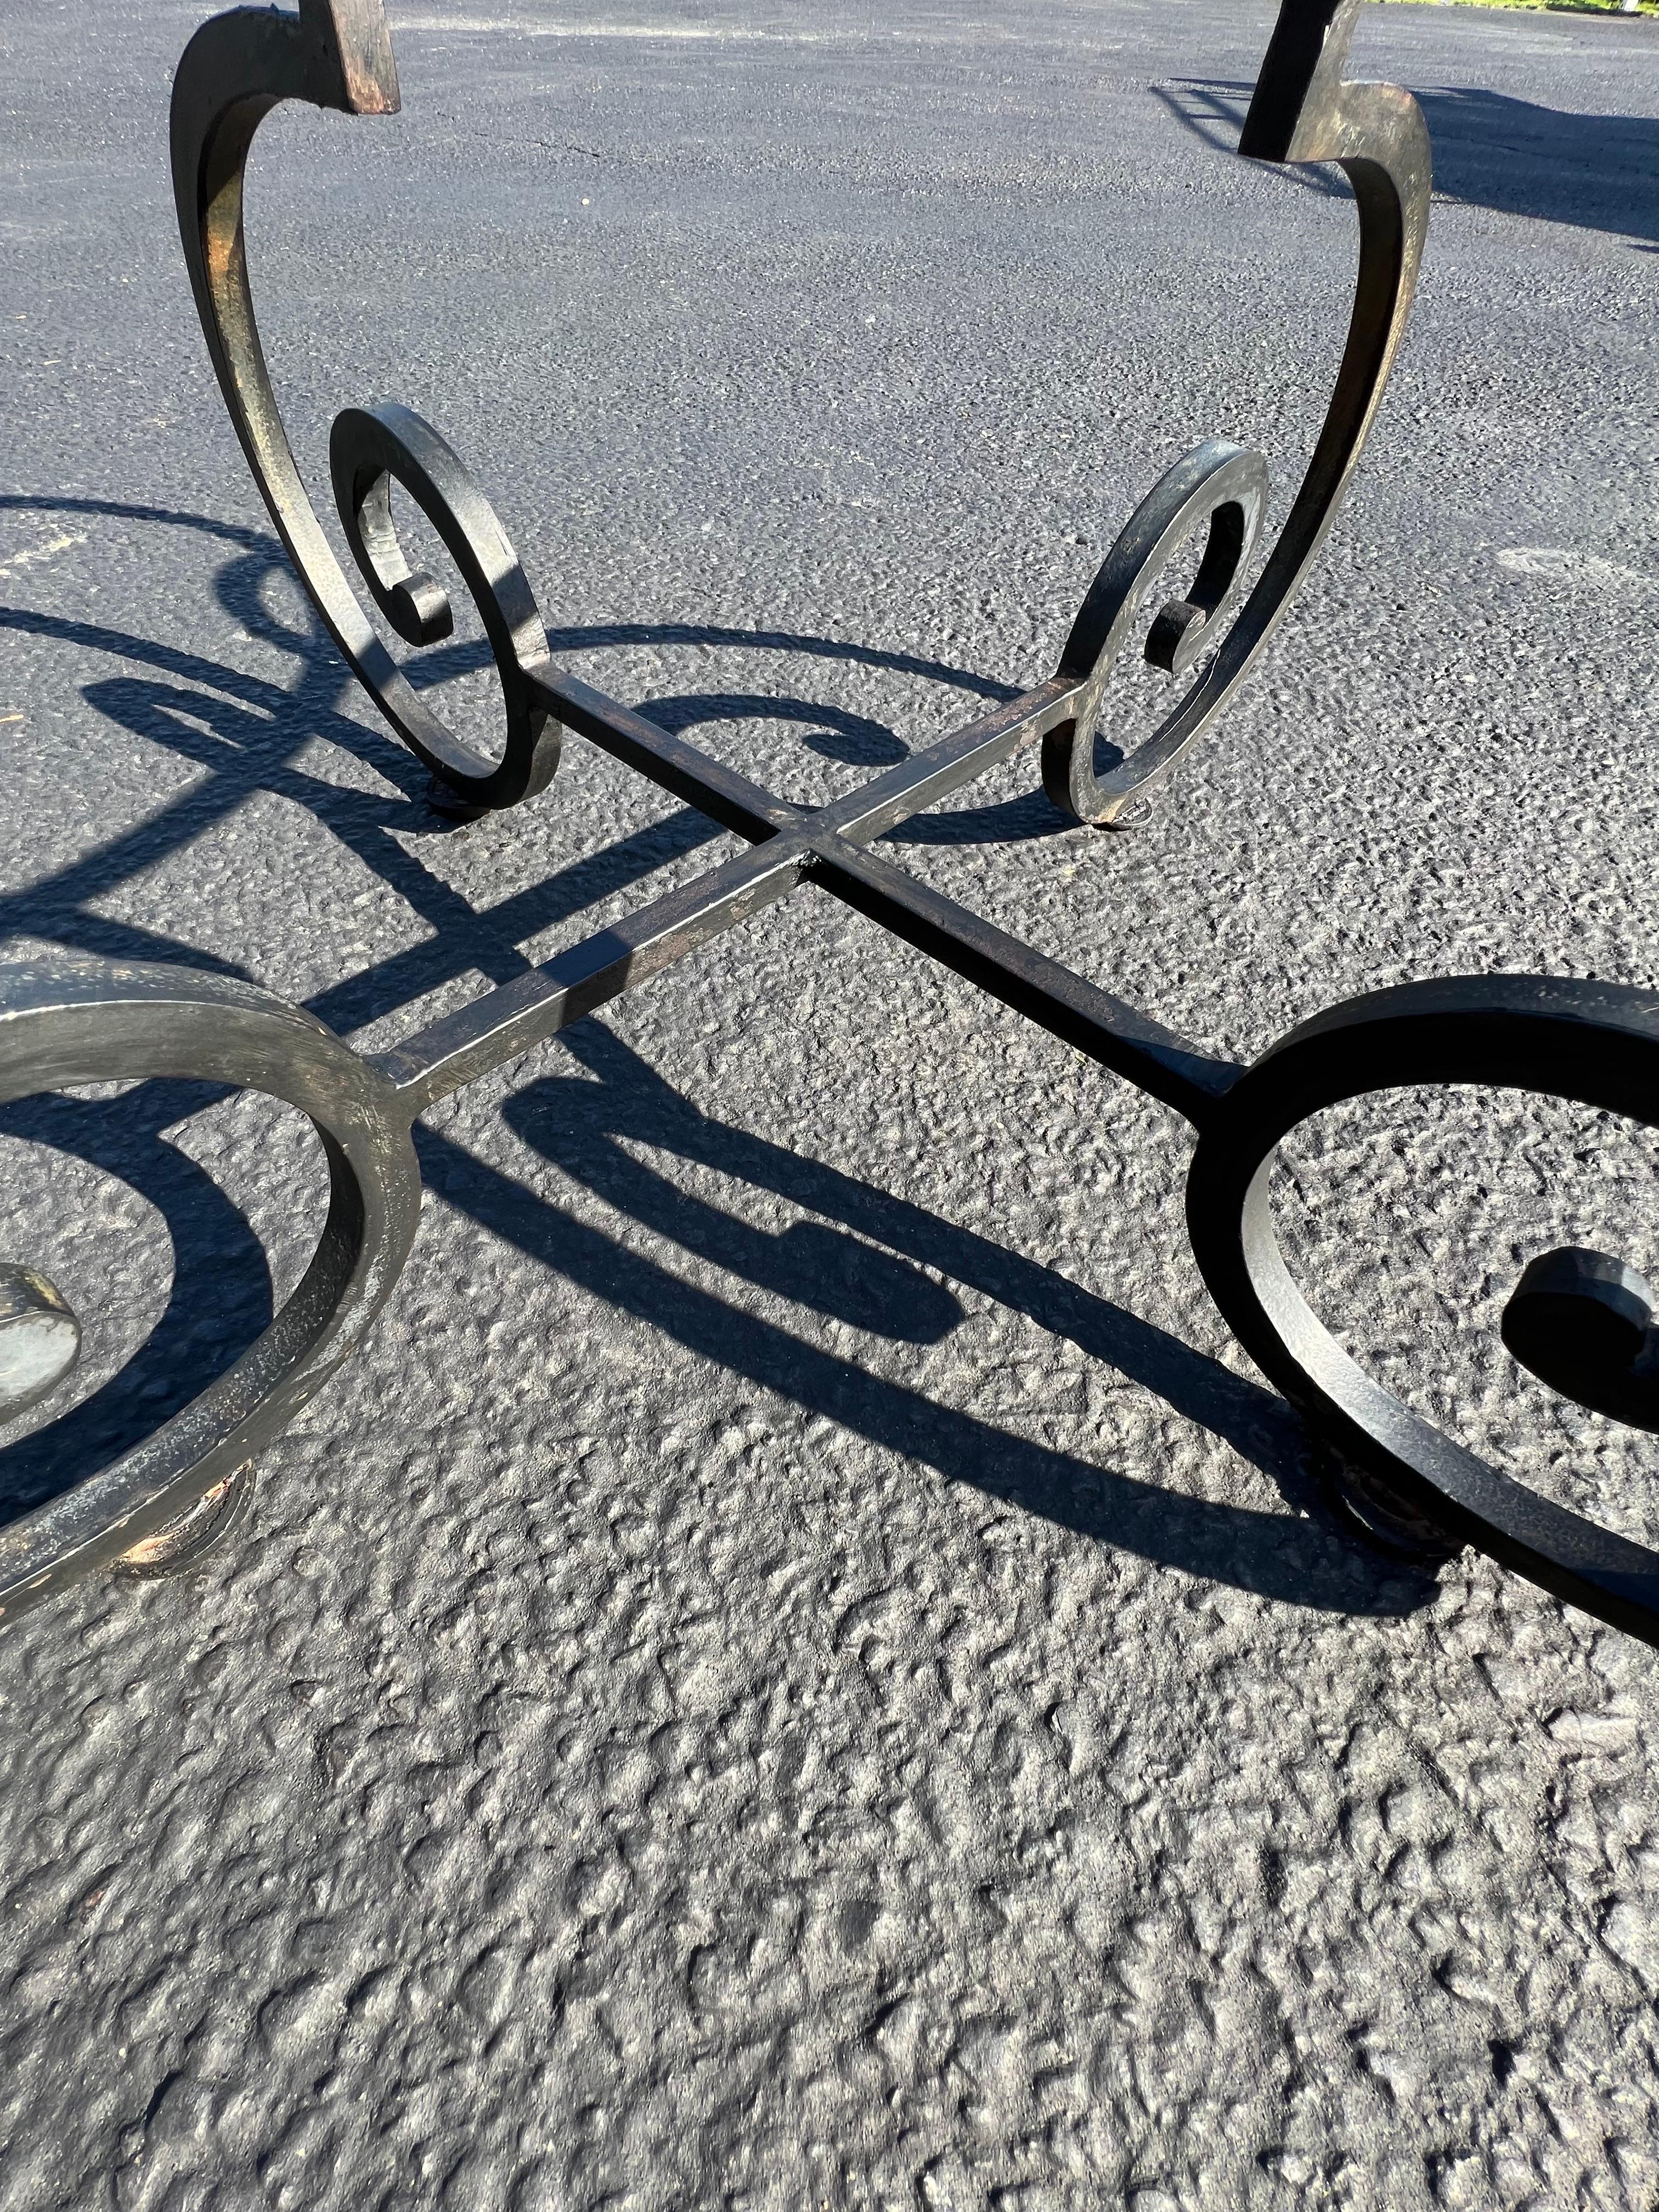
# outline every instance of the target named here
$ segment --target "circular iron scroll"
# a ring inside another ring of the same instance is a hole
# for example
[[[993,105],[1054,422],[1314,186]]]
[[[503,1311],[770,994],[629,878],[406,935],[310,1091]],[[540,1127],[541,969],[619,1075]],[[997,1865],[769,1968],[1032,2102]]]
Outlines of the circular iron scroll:
[[[1071,718],[1045,737],[1042,751],[1043,786],[1052,803],[1083,821],[1128,826],[1147,811],[1143,799],[1126,813],[1125,798],[1097,778],[1094,763],[1096,729],[1108,681],[1139,617],[1145,588],[1204,523],[1210,530],[1197,574],[1185,597],[1167,602],[1155,619],[1144,648],[1146,659],[1177,678],[1188,672],[1236,603],[1265,516],[1268,493],[1267,466],[1260,453],[1222,438],[1206,440],[1168,471],[1133,513],[1101,565],[1077,616],[1058,665],[1058,676],[1081,685]]]
[[[1463,1084],[1534,1091],[1659,1126],[1659,996],[1620,987],[1546,978],[1498,977],[1413,983],[1352,1000],[1297,1028],[1252,1067],[1208,1115],[1188,1174],[1187,1210],[1192,1245],[1216,1304],[1258,1366],[1358,1472],[1461,1542],[1472,1543],[1566,1600],[1650,1641],[1659,1640],[1659,1553],[1545,1499],[1454,1442],[1365,1375],[1314,1316],[1291,1276],[1275,1236],[1268,1185],[1279,1142],[1293,1128],[1322,1109],[1372,1092],[1411,1085]]]
[[[262,1335],[211,1385],[125,1456],[0,1529],[0,1620],[6,1619],[139,1545],[228,1478],[318,1393],[368,1327],[397,1280],[418,1225],[421,1184],[409,1126],[389,1079],[304,1011],[235,980],[170,968],[116,964],[68,954],[0,966],[0,1102],[69,1085],[166,1077],[202,1078],[259,1091],[304,1111],[318,1131],[329,1166],[331,1204],[315,1252],[301,1280]]]
[[[343,410],[331,427],[330,465],[337,503],[351,550],[377,605],[398,635],[416,647],[429,644],[452,633],[453,613],[447,593],[428,574],[411,570],[399,544],[392,514],[391,485],[398,482],[431,522],[455,562],[481,616],[501,684],[507,720],[507,744],[495,763],[455,738],[428,714],[405,733],[413,749],[457,793],[483,808],[509,804],[546,787],[558,765],[561,729],[536,696],[530,678],[550,665],[550,647],[539,609],[516,553],[489,501],[444,438],[418,414],[399,404]]]

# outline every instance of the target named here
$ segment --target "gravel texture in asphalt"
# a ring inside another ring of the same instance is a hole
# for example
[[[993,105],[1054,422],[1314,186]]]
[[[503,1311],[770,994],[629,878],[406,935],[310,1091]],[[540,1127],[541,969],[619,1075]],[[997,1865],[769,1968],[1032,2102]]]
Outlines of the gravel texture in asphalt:
[[[430,1115],[422,1236],[374,1337],[263,1462],[253,1511],[228,1556],[181,1580],[90,1584],[0,1637],[0,2207],[878,2209],[1652,2207],[1659,2198],[1659,1708],[1653,1654],[1470,1555],[1430,1580],[1355,1548],[1325,1511],[1310,1440],[1230,1340],[1186,1250],[1184,1124],[811,890]],[[321,507],[333,412],[397,398],[438,422],[495,500],[570,665],[794,797],[836,793],[1050,666],[1097,560],[1162,468],[1211,432],[1262,447],[1281,516],[1328,392],[1352,281],[1354,222],[1339,179],[1240,163],[1230,150],[1271,12],[1214,0],[853,9],[400,0],[398,118],[278,111],[255,149],[249,244],[274,369]],[[1391,5],[1366,11],[1355,65],[1419,92],[1440,185],[1416,319],[1353,498],[1254,685],[1136,836],[1067,828],[1023,761],[896,834],[894,858],[1215,1050],[1249,1058],[1321,1006],[1401,978],[1504,969],[1655,982],[1659,29],[1649,22]],[[449,830],[310,618],[247,480],[194,325],[166,179],[166,99],[192,8],[9,1],[3,28],[0,337],[0,927],[11,942],[234,969],[377,1047],[708,864],[730,842],[575,740],[551,789],[520,811]],[[1279,1211],[1310,1294],[1374,1373],[1531,1482],[1654,1540],[1653,1447],[1522,1376],[1495,1324],[1527,1258],[1567,1240],[1659,1263],[1655,1150],[1643,1133],[1546,1101],[1449,1091],[1333,1112],[1288,1147]],[[78,1378],[0,1440],[7,1513],[139,1438],[235,1355],[296,1279],[319,1220],[320,1155],[295,1116],[178,1083],[19,1102],[0,1116],[5,1249],[58,1282],[88,1326]],[[466,617],[441,665],[452,711],[488,731],[493,693]],[[1146,670],[1114,695],[1123,729],[1164,696]]]

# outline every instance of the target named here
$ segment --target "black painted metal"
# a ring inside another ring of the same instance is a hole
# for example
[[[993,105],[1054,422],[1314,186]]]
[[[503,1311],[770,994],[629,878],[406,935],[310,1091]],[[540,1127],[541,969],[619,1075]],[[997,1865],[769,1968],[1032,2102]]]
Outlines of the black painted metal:
[[[1655,1327],[1654,1293],[1646,1280],[1624,1261],[1582,1248],[1563,1248],[1540,1255],[1528,1264],[1505,1308],[1501,1324],[1504,1341],[1514,1358],[1552,1387],[1595,1410],[1646,1430],[1659,1431],[1659,1329]]]
[[[1248,1351],[1342,1457],[1361,1526],[1423,1552],[1472,1541],[1576,1604],[1659,1643],[1659,1556],[1541,1500],[1440,1434],[1364,1376],[1308,1310],[1274,1242],[1267,1181],[1279,1139],[1308,1115],[1337,1102],[1411,1082],[1520,1085],[1659,1121],[1659,1000],[1616,988],[1521,977],[1420,985],[1352,1002],[1303,1026],[1248,1071],[1208,1055],[872,854],[875,839],[998,762],[1036,747],[1052,799],[1080,819],[1122,828],[1231,698],[1270,638],[1329,528],[1370,428],[1410,308],[1430,206],[1429,141],[1408,94],[1342,78],[1359,0],[1284,0],[1239,149],[1264,161],[1340,161],[1359,208],[1359,263],[1351,327],[1323,428],[1288,517],[1247,596],[1243,585],[1267,503],[1262,458],[1212,438],[1169,471],[1130,520],[1085,596],[1055,675],[823,809],[797,809],[555,665],[532,590],[491,507],[439,434],[403,407],[347,408],[333,424],[331,470],[348,541],[374,603],[399,636],[418,647],[449,634],[453,610],[434,580],[411,569],[395,534],[390,485],[402,485],[439,532],[480,610],[501,681],[507,734],[493,761],[449,732],[401,674],[329,547],[295,467],[259,347],[240,224],[244,167],[258,124],[283,98],[366,114],[397,109],[397,76],[380,0],[301,0],[298,15],[240,8],[204,24],[179,64],[173,105],[173,170],[185,252],[213,364],[254,477],[319,616],[390,725],[463,806],[507,806],[546,786],[571,730],[747,840],[754,848],[380,1054],[360,1056],[306,1014],[251,988],[211,977],[67,958],[0,967],[0,1099],[61,1084],[155,1075],[209,1077],[262,1090],[306,1110],[321,1134],[332,1178],[330,1215],[308,1273],[267,1332],[230,1370],[128,1457],[0,1532],[0,1613],[9,1618],[96,1566],[190,1553],[194,1529],[229,1524],[246,1497],[246,1463],[335,1372],[385,1303],[413,1240],[420,1200],[410,1125],[433,1103],[661,971],[810,879],[1186,1116],[1200,1133],[1188,1184],[1189,1233],[1206,1282]],[[1595,1255],[1565,1253],[1534,1264],[1510,1301],[1504,1336],[1518,1356],[1558,1389],[1650,1426],[1650,1302],[1638,1278]],[[1152,738],[1102,775],[1094,757],[1106,685],[1159,571],[1202,526],[1208,536],[1193,585],[1150,619],[1146,658],[1194,683]]]
[[[1274,1235],[1267,1184],[1279,1142],[1310,1115],[1345,1100],[1407,1085],[1466,1084],[1531,1090],[1659,1125],[1659,996],[1615,986],[1547,978],[1504,976],[1416,983],[1357,999],[1301,1025],[1243,1074],[1200,1132],[1188,1182],[1188,1222],[1194,1251],[1216,1302],[1258,1365],[1350,1463],[1417,1513],[1593,1613],[1659,1643],[1659,1555],[1547,1500],[1463,1449],[1367,1377],[1313,1315],[1290,1276]],[[1552,1381],[1581,1400],[1599,1377],[1563,1358]]]

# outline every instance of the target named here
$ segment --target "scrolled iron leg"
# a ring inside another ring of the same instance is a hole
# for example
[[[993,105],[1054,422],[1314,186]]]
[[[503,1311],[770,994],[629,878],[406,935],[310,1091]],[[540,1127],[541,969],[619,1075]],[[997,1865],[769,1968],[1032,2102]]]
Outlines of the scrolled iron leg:
[[[1431,168],[1428,134],[1416,102],[1399,87],[1346,81],[1343,72],[1358,14],[1358,0],[1285,0],[1239,141],[1242,155],[1274,164],[1340,163],[1352,186],[1359,218],[1358,263],[1348,337],[1324,422],[1299,488],[1265,564],[1224,637],[1223,620],[1238,597],[1265,504],[1266,469],[1259,456],[1218,438],[1208,441],[1164,476],[1131,519],[1095,580],[1061,656],[1060,674],[1083,686],[1076,715],[1045,741],[1043,784],[1054,805],[1084,822],[1123,830],[1147,818],[1149,795],[1228,706],[1286,613],[1334,522],[1370,434],[1411,309],[1428,223]],[[1150,738],[1098,780],[1092,763],[1105,680],[1133,617],[1141,584],[1207,516],[1212,535],[1189,600],[1170,602],[1154,621],[1145,656],[1177,676],[1206,654],[1202,672]]]
[[[368,1328],[398,1276],[418,1223],[420,1187],[407,1110],[389,1079],[302,1010],[230,978],[64,955],[0,963],[0,1102],[70,1085],[191,1077],[259,1091],[307,1114],[321,1139],[330,1177],[329,1212],[309,1267],[275,1320],[231,1366],[138,1447],[0,1529],[0,1623],[7,1622],[83,1576],[124,1563],[139,1571],[155,1571],[192,1560],[240,1525],[252,1490],[252,1458],[324,1386]],[[3,1411],[42,1402],[73,1365],[81,1330],[65,1300],[40,1275],[13,1265],[0,1274],[0,1376],[11,1381]]]
[[[1291,1278],[1274,1233],[1268,1181],[1281,1139],[1315,1114],[1352,1098],[1414,1085],[1469,1085],[1533,1091],[1659,1127],[1659,995],[1623,988],[1551,978],[1502,976],[1413,983],[1351,1001],[1301,1026],[1253,1066],[1205,1117],[1188,1180],[1188,1221],[1194,1252],[1218,1306],[1255,1361],[1352,1472],[1357,1518],[1383,1541],[1417,1523],[1449,1547],[1471,1543],[1566,1601],[1659,1645],[1659,1553],[1550,1501],[1488,1464],[1413,1412],[1363,1372],[1315,1316]],[[1646,1427],[1659,1427],[1659,1389],[1645,1367],[1652,1319],[1644,1284],[1620,1261],[1570,1247],[1536,1260],[1523,1274],[1504,1316],[1505,1342],[1539,1377],[1581,1402]]]
[[[398,736],[442,783],[478,807],[508,807],[546,787],[558,763],[561,731],[532,683],[550,662],[545,632],[525,576],[493,511],[443,439],[410,410],[393,406],[343,410],[331,434],[331,469],[346,532],[372,598],[402,638],[420,645],[442,635],[450,611],[436,583],[411,571],[398,549],[390,503],[394,478],[434,524],[477,603],[501,678],[508,729],[499,759],[486,757],[451,732],[414,689],[379,636],[325,536],[295,460],[262,348],[247,260],[242,211],[246,164],[261,123],[281,101],[294,100],[358,116],[394,114],[400,100],[390,33],[380,0],[301,0],[298,13],[240,6],[209,20],[189,41],[174,76],[171,112],[172,173],[181,240],[210,356],[249,465],[302,585],[350,668]]]
[[[81,1322],[63,1294],[40,1272],[14,1263],[0,1263],[0,1421],[8,1421],[49,1399],[78,1364],[82,1340]],[[254,1462],[249,1460],[210,1486],[203,1495],[113,1561],[114,1573],[150,1578],[183,1571],[222,1544],[245,1521],[255,1486]]]

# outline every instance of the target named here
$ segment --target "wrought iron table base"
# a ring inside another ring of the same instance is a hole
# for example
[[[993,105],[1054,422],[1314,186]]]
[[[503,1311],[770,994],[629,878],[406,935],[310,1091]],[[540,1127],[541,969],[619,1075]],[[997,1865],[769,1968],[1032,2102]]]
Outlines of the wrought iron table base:
[[[1516,1085],[1659,1123],[1659,996],[1606,985],[1517,976],[1421,982],[1354,1000],[1304,1024],[1249,1068],[1212,1057],[873,854],[876,839],[997,763],[1037,748],[1049,797],[1079,819],[1121,828],[1224,708],[1271,636],[1330,526],[1371,425],[1408,313],[1426,228],[1430,173],[1427,132],[1408,94],[1342,77],[1359,0],[1285,0],[1241,139],[1241,153],[1273,162],[1340,161],[1354,186],[1361,232],[1352,327],[1324,425],[1291,513],[1248,596],[1243,583],[1267,507],[1267,466],[1256,453],[1211,438],[1167,473],[1129,520],[1085,598],[1055,675],[823,808],[795,807],[553,665],[536,599],[493,509],[438,432],[404,407],[346,408],[332,426],[330,472],[346,538],[376,607],[399,636],[418,647],[451,633],[447,596],[404,557],[392,512],[394,481],[434,525],[478,608],[501,681],[507,733],[499,759],[481,757],[441,723],[384,647],[327,543],[295,468],[258,343],[242,234],[243,170],[258,124],[284,97],[367,114],[398,107],[395,68],[380,0],[301,0],[298,15],[242,8],[210,20],[189,44],[174,80],[172,155],[182,237],[210,351],[242,446],[301,580],[345,658],[392,727],[462,808],[504,807],[546,787],[569,729],[744,838],[753,848],[380,1054],[359,1055],[304,1011],[234,980],[69,957],[0,966],[0,1098],[66,1085],[185,1074],[259,1090],[307,1113],[321,1135],[331,1182],[328,1218],[307,1273],[263,1337],[143,1445],[0,1532],[0,1613],[8,1618],[123,1555],[151,1567],[190,1556],[240,1518],[254,1455],[332,1376],[386,1301],[412,1243],[420,1206],[412,1122],[434,1103],[811,882],[1185,1115],[1198,1134],[1187,1187],[1189,1236],[1206,1285],[1246,1350],[1340,1458],[1359,1525],[1379,1540],[1431,1555],[1470,1542],[1588,1611],[1659,1643],[1659,1555],[1549,1503],[1462,1449],[1369,1379],[1318,1322],[1292,1281],[1273,1233],[1268,1182],[1279,1141],[1314,1113],[1373,1091],[1409,1085]],[[1505,1311],[1505,1343],[1552,1387],[1625,1420],[1659,1428],[1659,1357],[1647,1289],[1621,1262],[1570,1249],[1534,1261]],[[1110,671],[1144,621],[1141,599],[1170,559],[1202,528],[1207,532],[1193,585],[1151,619],[1145,657],[1192,684],[1151,740],[1103,775],[1095,738]],[[0,1407],[41,1397],[72,1362],[79,1331],[50,1285],[15,1268],[0,1279]]]

